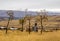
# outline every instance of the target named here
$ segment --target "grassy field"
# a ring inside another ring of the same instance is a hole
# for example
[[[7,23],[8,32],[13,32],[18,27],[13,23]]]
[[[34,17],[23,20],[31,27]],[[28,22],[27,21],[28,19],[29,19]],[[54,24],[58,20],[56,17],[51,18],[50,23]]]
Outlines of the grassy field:
[[[59,22],[55,20],[60,20],[60,16],[48,16],[48,18],[47,16],[48,20],[44,22],[43,23],[44,26],[56,26],[56,24],[60,24],[60,22]],[[11,26],[16,27],[20,28],[21,26],[21,24],[19,24],[19,20],[11,20],[9,23],[9,27],[13,27]],[[34,24],[37,17],[39,20],[39,16],[34,16],[36,17],[32,17],[30,23],[32,24],[29,26],[34,26]],[[8,21],[7,20],[5,21],[0,21],[0,26],[7,26]],[[24,27],[28,27],[29,23],[29,21],[25,19],[27,21],[25,22],[24,23]],[[38,20],[37,25],[40,26],[40,21],[39,22]]]
[[[13,27],[11,26],[16,27],[20,28],[21,26],[21,24],[19,24],[19,20],[12,20],[11,22],[10,20],[9,27]],[[43,26],[57,26],[54,24],[60,24],[60,22],[51,22],[53,21],[50,22],[46,21],[48,22],[43,22]],[[0,24],[0,26],[7,26],[7,22],[9,21],[1,21]],[[24,27],[28,27],[29,26],[29,22],[27,21],[24,25]],[[31,24],[30,26],[32,26],[30,27],[34,26],[34,22],[35,23],[32,19]],[[40,22],[36,23],[39,25],[37,26],[40,26]]]
[[[27,32],[21,32],[17,30],[15,31],[8,31],[7,35],[5,32],[5,30],[0,30],[0,41],[60,41],[60,31],[47,32],[43,32],[42,34],[39,32],[31,32],[31,34],[30,34]],[[15,26],[13,27],[21,27],[20,23],[19,25],[19,20],[12,20],[11,22],[10,20],[9,27]],[[47,22],[49,21],[45,22],[44,21],[43,25],[52,26],[56,26],[53,24],[60,24],[60,22],[56,22],[52,21],[54,22]],[[0,24],[0,26],[7,26],[7,22],[9,21],[1,21]],[[50,18],[47,20],[54,20],[56,18],[52,17],[54,18]],[[28,21],[27,21],[24,26],[25,28],[28,24]],[[31,24],[31,25],[35,23],[34,22],[32,19]],[[39,22],[38,24],[40,25]]]
[[[0,41],[60,41],[60,31],[48,32],[43,32],[42,36],[40,32],[36,33],[38,32],[31,32],[31,34],[30,34],[27,32],[14,31],[8,31],[8,35],[7,33],[6,35],[4,30],[2,31],[0,31]]]

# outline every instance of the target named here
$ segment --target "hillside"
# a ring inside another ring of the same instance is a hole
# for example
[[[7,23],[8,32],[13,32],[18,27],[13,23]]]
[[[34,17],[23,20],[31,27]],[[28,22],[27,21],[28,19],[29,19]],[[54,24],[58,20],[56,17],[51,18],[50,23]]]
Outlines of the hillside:
[[[14,17],[18,17],[19,18],[25,16],[25,11],[18,11],[12,10],[14,14]],[[0,17],[10,17],[7,15],[7,11],[9,10],[0,10]],[[60,12],[58,12],[46,11],[47,13],[47,15],[60,15]],[[34,11],[27,11],[28,13],[26,14],[30,14],[34,15],[38,14]],[[41,12],[40,11],[40,13],[41,13]]]
[[[47,18],[49,19],[45,22],[43,22],[43,25],[46,26],[58,26],[56,25],[60,24],[60,16],[48,16]],[[19,19],[15,20],[11,20],[9,24],[9,27],[15,26],[13,27],[19,27],[17,28],[21,27],[21,24],[19,24]],[[35,25],[34,24],[36,19],[36,17],[40,18],[37,16],[35,16],[33,18],[32,16],[31,23],[31,27]],[[0,26],[7,26],[7,22],[8,22],[6,19],[5,21],[1,21],[0,24]],[[29,21],[27,19],[25,23],[24,22],[24,27],[28,27],[29,23]],[[38,23],[38,26],[40,26],[40,21],[36,22]]]

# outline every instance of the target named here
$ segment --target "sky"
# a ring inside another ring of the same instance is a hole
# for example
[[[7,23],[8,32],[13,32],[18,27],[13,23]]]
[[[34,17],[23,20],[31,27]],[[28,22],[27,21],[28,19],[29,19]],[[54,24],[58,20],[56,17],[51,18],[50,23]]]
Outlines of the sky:
[[[41,9],[45,9],[49,11],[59,11],[60,13],[60,0],[0,0],[0,10],[25,10],[27,7],[28,10],[35,11],[40,11]]]

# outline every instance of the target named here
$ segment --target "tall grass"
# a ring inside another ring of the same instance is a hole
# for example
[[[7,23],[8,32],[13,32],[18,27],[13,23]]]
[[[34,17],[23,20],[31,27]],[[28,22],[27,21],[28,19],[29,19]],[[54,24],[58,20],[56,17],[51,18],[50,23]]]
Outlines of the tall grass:
[[[27,32],[14,31],[10,31],[9,29],[8,34],[5,34],[5,30],[3,30],[1,31],[0,29],[0,41],[60,41],[60,31],[54,32],[56,31],[52,32],[43,32],[42,36],[40,32],[36,33],[38,32],[31,32],[31,34],[30,34]]]

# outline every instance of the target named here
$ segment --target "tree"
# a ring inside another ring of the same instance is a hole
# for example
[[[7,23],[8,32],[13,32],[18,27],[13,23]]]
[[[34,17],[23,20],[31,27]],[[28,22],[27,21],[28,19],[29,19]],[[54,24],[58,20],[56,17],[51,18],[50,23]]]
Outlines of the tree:
[[[25,17],[29,22],[29,35],[31,31],[30,27],[31,23],[30,24],[31,18],[31,13],[30,15],[27,11],[27,8],[25,11]]]
[[[23,26],[25,22],[25,17],[21,17],[21,19],[19,19],[19,22],[22,26],[22,30],[21,30],[23,33]]]
[[[41,33],[42,35],[43,27],[43,20],[47,20],[48,19],[46,13],[45,9],[43,12],[42,9],[40,13],[36,13],[38,14],[40,18],[36,20],[39,21],[40,21],[41,27]]]
[[[9,23],[9,21],[13,19],[14,15],[13,17],[13,11],[9,10],[8,12],[7,10],[7,13],[9,17],[6,29],[6,34],[7,34]]]

